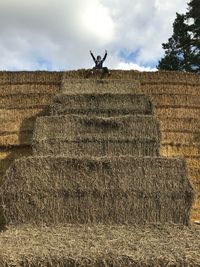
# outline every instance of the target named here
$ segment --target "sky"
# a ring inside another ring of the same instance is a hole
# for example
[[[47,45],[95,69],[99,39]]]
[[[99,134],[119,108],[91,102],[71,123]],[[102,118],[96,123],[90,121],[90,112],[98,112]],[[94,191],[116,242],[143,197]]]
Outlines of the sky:
[[[173,30],[172,25],[176,16],[176,12],[181,13],[185,13],[187,9],[187,0],[0,0],[0,70],[67,70],[89,68],[93,67],[93,62],[89,52],[91,49],[95,56],[99,55],[104,56],[105,50],[108,50],[108,56],[104,64],[111,69],[127,69],[154,71],[159,60],[163,55],[162,43],[167,41],[171,35]]]

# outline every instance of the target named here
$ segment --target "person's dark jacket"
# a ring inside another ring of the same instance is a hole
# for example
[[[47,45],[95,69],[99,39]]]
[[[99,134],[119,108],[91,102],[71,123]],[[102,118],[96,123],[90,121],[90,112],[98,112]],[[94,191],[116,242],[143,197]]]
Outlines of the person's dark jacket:
[[[100,61],[97,60],[94,56],[92,52],[90,52],[91,55],[95,63],[95,68],[99,69],[103,68],[103,63],[105,60],[107,56],[107,51],[105,54],[102,60]]]

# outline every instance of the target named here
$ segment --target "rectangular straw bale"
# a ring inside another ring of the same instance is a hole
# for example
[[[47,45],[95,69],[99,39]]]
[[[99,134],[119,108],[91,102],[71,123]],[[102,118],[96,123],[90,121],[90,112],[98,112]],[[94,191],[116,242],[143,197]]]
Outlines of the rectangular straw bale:
[[[18,131],[33,131],[34,126],[35,118],[29,118],[24,121],[22,120],[11,120],[6,122],[2,122],[0,126],[0,134],[11,133]],[[1,122],[1,118],[0,120]]]
[[[161,107],[162,108],[158,107],[155,110],[155,114],[160,118],[164,117],[171,118],[193,118],[199,119],[200,117],[200,109],[198,108],[185,108]]]
[[[35,129],[33,137],[35,141],[40,141],[50,139],[65,139],[70,141],[87,140],[134,140],[138,139],[155,140],[159,140],[160,137],[159,124],[154,116],[148,115],[130,115],[114,117],[109,117],[109,118],[94,116],[89,117],[82,115],[83,116],[75,115],[64,115],[62,116],[49,116],[37,117],[35,125]]]
[[[139,81],[133,80],[112,80],[102,79],[98,80],[82,79],[67,79],[63,78],[62,83],[61,93],[72,94],[87,94],[96,93],[100,94],[111,93],[117,94],[116,93],[120,94],[131,93],[136,93],[140,92],[140,85]]]
[[[22,120],[37,116],[38,115],[43,115],[47,114],[45,109],[43,108],[28,108],[14,109],[10,108],[12,109],[0,109],[0,119],[1,123],[3,122],[7,122],[11,120],[16,120],[14,121]]]
[[[34,154],[39,155],[51,154],[80,155],[88,154],[97,156],[108,155],[115,155],[128,154],[140,156],[155,156],[159,154],[160,133],[158,124],[153,116],[129,116],[111,117],[107,118],[103,117],[93,117],[70,115],[60,116],[38,117],[36,121],[34,134],[33,135],[33,150]]]
[[[200,126],[200,119],[194,118],[160,118],[160,123],[161,131],[165,131],[170,132],[168,131],[175,132],[190,132],[194,133],[199,132]]]
[[[141,84],[141,92],[142,92],[149,95],[165,94],[168,95],[166,94],[172,95],[170,94],[183,95],[196,96],[200,96],[200,84],[193,85],[185,84],[162,84],[164,83],[156,84],[150,84],[146,83],[148,84]]]
[[[0,109],[5,108],[9,109],[14,108],[21,108],[36,107],[40,108],[48,105],[51,104],[51,103],[53,99],[53,95],[47,94],[24,94],[18,94],[16,95],[1,96],[0,99]]]
[[[193,167],[191,168],[196,168],[200,169],[200,156],[195,156],[191,157],[187,157],[186,159],[188,167],[190,168]]]
[[[4,134],[5,135],[0,135],[0,146],[14,146],[27,145],[31,145],[33,133],[33,131],[21,131],[23,132],[17,131],[19,132]]]
[[[53,105],[51,107],[51,115],[70,114],[101,115],[110,116],[128,114],[153,114],[153,106],[150,100],[147,96],[139,94],[107,94],[109,93],[101,94],[81,94],[75,95],[61,94],[57,95],[54,99]]]
[[[41,266],[72,267],[103,267],[107,266],[122,267],[134,267],[176,266],[189,267],[193,266],[198,267],[200,264],[199,252],[200,242],[200,230],[198,229],[173,225],[168,225],[122,226],[116,225],[112,226],[106,225],[59,225],[52,227],[43,226],[35,227],[29,225],[25,225],[17,227],[9,227],[8,230],[1,233],[0,238],[1,249],[0,250],[0,261],[3,266],[12,267],[14,262],[16,266],[32,266],[37,267]]]
[[[151,98],[156,107],[171,107],[175,108],[176,107],[181,108],[185,107],[186,108],[200,108],[200,97],[195,96],[191,95],[185,95],[175,94],[175,93],[170,95],[168,94],[161,94],[151,95]]]
[[[77,223],[129,224],[168,223],[172,222],[178,224],[189,225],[190,221],[190,213],[194,196],[194,191],[187,177],[187,171],[185,161],[178,159],[145,157],[139,158],[129,157],[93,158],[69,158],[60,156],[58,157],[31,157],[19,159],[14,162],[7,171],[5,177],[5,182],[1,190],[1,196],[3,201],[4,213],[7,224],[12,224],[16,225],[24,223],[37,224]]]
[[[173,145],[167,144],[169,145],[162,145],[161,148],[161,152],[160,150],[161,155],[168,156],[187,156],[198,156],[199,154],[199,148],[195,145],[189,145],[191,146],[183,145]]]
[[[195,139],[194,139],[196,135],[191,133],[189,133],[183,132],[185,133],[179,132],[161,132],[161,140],[162,145],[172,144],[177,145],[194,145],[196,143]]]
[[[14,95],[19,94],[54,94],[59,92],[60,88],[60,86],[55,84],[27,84],[23,83],[25,84],[13,84],[7,85],[9,84],[0,85],[0,96]]]
[[[38,71],[19,71],[15,72],[7,71],[1,71],[0,74],[0,84],[17,84],[36,83],[40,83],[47,84],[51,83],[56,84],[60,84],[62,77],[63,73],[61,72]]]

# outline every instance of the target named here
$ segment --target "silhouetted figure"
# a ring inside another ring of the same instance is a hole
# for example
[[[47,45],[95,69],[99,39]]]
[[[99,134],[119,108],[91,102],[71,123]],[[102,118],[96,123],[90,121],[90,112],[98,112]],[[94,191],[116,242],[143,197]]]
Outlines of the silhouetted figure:
[[[105,54],[102,60],[101,56],[97,56],[97,57],[96,59],[92,52],[91,50],[90,53],[95,63],[95,67],[93,67],[93,69],[91,71],[92,75],[93,74],[95,70],[102,70],[103,72],[103,74],[109,74],[110,76],[110,73],[107,67],[103,67],[103,63],[105,60],[107,56],[107,52],[105,49]]]

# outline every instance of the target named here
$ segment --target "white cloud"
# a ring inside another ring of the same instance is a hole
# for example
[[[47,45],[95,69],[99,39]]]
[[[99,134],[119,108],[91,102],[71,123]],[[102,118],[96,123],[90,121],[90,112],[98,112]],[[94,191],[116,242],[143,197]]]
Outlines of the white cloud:
[[[110,53],[106,63],[108,67],[117,68],[133,68],[137,69],[157,61],[162,56],[163,52],[161,45],[163,41],[165,43],[170,36],[172,31],[172,24],[175,18],[175,12],[186,12],[187,0],[88,0],[1,0],[0,3],[0,69],[14,70],[49,69],[67,69],[88,68],[93,65],[88,51],[92,49],[97,54],[103,54],[105,49]],[[136,57],[132,58],[128,57],[133,51],[137,51]],[[123,59],[120,55],[121,50],[127,55],[127,59]]]

